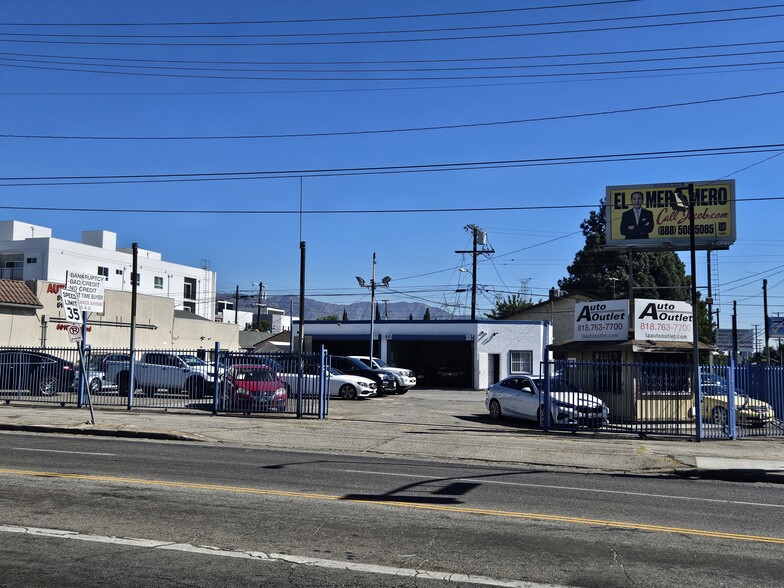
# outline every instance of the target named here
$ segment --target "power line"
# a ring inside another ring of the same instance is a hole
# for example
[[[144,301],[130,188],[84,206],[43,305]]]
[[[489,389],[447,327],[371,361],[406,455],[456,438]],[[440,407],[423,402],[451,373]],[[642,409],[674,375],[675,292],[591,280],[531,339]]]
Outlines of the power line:
[[[397,172],[429,171],[440,170],[453,171],[467,169],[480,169],[511,165],[535,165],[542,166],[578,163],[595,163],[643,160],[650,157],[685,157],[711,155],[733,155],[766,152],[781,153],[784,149],[784,143],[770,144],[701,148],[645,152],[635,152],[537,158],[403,165],[362,167],[324,168],[269,170],[206,172],[105,175],[54,176],[12,176],[0,177],[0,181],[11,182],[23,182],[27,181],[46,182],[59,180],[71,182],[78,186],[78,180],[107,180],[110,184],[113,179],[120,183],[124,180],[153,180],[157,181],[185,179],[196,181],[202,179],[261,179],[270,176],[275,179],[333,174],[367,174]],[[0,186],[23,186],[27,184],[8,183]],[[64,185],[62,184],[33,184],[37,185]]]
[[[24,206],[0,205],[0,210],[48,211],[79,213],[144,214],[239,215],[324,215],[371,214],[414,214],[437,213],[492,212],[559,210],[596,208],[596,203],[591,204],[557,205],[475,207],[410,208],[406,209],[347,209],[279,210],[235,209],[231,210],[219,209],[144,209],[114,208],[35,206]],[[784,195],[775,197],[735,198],[737,202],[784,201]]]
[[[97,57],[73,55],[59,55],[32,53],[0,52],[0,54],[16,57],[35,57],[57,59],[80,59],[92,61],[96,60],[118,62],[151,63],[201,64],[214,65],[377,65],[476,62],[545,59],[554,59],[652,53],[734,48],[739,47],[763,46],[784,43],[784,40],[773,40],[736,43],[730,43],[639,49],[549,54],[540,54],[508,56],[425,59],[363,60],[317,61],[311,60],[263,61],[233,60],[193,60]],[[712,56],[704,55],[702,56],[682,56],[677,59],[703,58]],[[747,53],[730,53],[717,56],[743,55]],[[768,53],[764,52],[751,52],[747,54]]]
[[[636,3],[642,0],[604,0],[600,1],[503,9],[432,13],[393,15],[340,17],[309,19],[261,20],[239,21],[184,21],[155,22],[65,23],[0,23],[0,26],[26,26],[65,27],[92,27],[96,26],[107,27],[142,26],[216,26],[262,24],[318,23],[335,22],[350,22],[380,20],[430,18],[456,16],[472,16],[486,14],[506,14],[516,12],[524,12],[571,8],[589,7],[605,5]]]
[[[414,38],[322,41],[266,42],[214,42],[210,43],[198,42],[181,42],[99,41],[81,41],[40,39],[0,38],[0,42],[15,43],[51,44],[93,46],[126,46],[207,47],[276,46],[318,46],[341,45],[392,44],[434,42],[443,42],[547,36],[647,29],[738,22],[745,22],[765,19],[782,18],[784,14],[774,14],[716,19],[708,19],[666,23],[654,23],[608,27],[511,33]],[[234,38],[244,37],[249,35],[235,35]],[[538,26],[545,26],[545,22]]]
[[[784,90],[775,91],[680,102],[639,107],[616,109],[583,113],[537,117],[499,121],[495,121],[389,129],[373,129],[354,131],[337,131],[256,135],[252,134],[244,135],[146,136],[47,135],[17,134],[8,133],[0,134],[0,138],[76,140],[137,141],[210,140],[231,140],[299,138],[371,135],[433,131],[489,127],[594,117],[650,111],[699,105],[711,104],[782,95]]]
[[[338,81],[344,82],[365,81],[450,81],[496,79],[529,79],[645,73],[660,73],[727,68],[744,68],[775,65],[780,65],[783,61],[766,61],[661,67],[641,69],[623,69],[611,70],[514,74],[439,76],[432,75],[426,76],[411,75],[394,77],[380,77],[375,74],[388,73],[414,74],[437,72],[474,72],[479,71],[585,67],[597,65],[624,65],[642,63],[689,60],[776,54],[784,52],[783,50],[729,53],[713,55],[662,57],[632,60],[600,61],[575,63],[472,66],[431,68],[359,69],[352,70],[330,69],[293,69],[223,68],[136,65],[94,64],[75,61],[61,61],[5,57],[9,53],[0,53],[0,58],[2,66],[29,69],[39,69],[113,75],[129,75],[186,78],[267,81],[307,81],[311,82]],[[161,70],[179,71],[255,73],[320,74],[374,74],[360,77],[283,77],[269,76],[193,75],[169,73],[156,73]],[[53,68],[19,65],[21,63],[27,63],[92,67],[115,68],[114,70],[101,70],[58,67]],[[115,69],[121,68],[147,71],[125,71]]]
[[[485,25],[439,27],[428,28],[361,31],[301,32],[285,33],[242,33],[220,34],[108,34],[82,33],[14,33],[0,32],[0,36],[15,37],[92,38],[96,39],[113,38],[138,39],[226,39],[249,38],[286,38],[319,37],[386,35],[437,33],[447,32],[493,30],[604,23],[703,15],[733,13],[782,8],[784,4],[774,4],[770,5],[655,14],[552,21],[533,23],[520,23]]]

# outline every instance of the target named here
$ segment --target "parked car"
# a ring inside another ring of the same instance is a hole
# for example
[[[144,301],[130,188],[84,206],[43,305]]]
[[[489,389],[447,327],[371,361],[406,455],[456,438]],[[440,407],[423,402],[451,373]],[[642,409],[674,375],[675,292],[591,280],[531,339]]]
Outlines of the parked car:
[[[48,396],[71,390],[75,378],[75,367],[73,363],[57,356],[42,352],[23,350],[2,350],[0,354],[0,388],[14,390],[28,390],[33,394]]]
[[[395,393],[400,394],[404,394],[417,384],[417,379],[413,371],[405,368],[400,368],[381,359],[376,357],[372,357],[372,362],[370,356],[347,356],[359,360],[366,365],[374,369],[379,369],[392,374],[395,377],[396,385]]]
[[[331,356],[331,366],[345,374],[353,376],[361,376],[373,380],[376,384],[378,396],[386,393],[394,393],[397,386],[394,376],[390,373],[383,370],[371,368],[358,359],[346,356]]]
[[[140,388],[148,395],[154,395],[159,389],[176,390],[183,390],[192,398],[204,398],[213,388],[215,366],[209,364],[196,356],[185,353],[150,351],[142,354],[138,361],[134,361],[134,389]],[[126,359],[111,361],[104,361],[103,364],[106,380],[119,386],[120,396],[128,396],[130,389],[130,362]]]
[[[447,386],[463,386],[470,385],[470,379],[469,366],[467,361],[454,360],[448,360],[439,366],[436,371],[436,377],[439,384]]]
[[[265,365],[278,372],[286,371],[281,363],[275,359],[266,355],[260,354],[245,353],[227,352],[223,352],[220,357],[219,366],[225,368],[240,364],[249,365],[247,364],[261,365]]]
[[[287,404],[287,391],[285,382],[277,376],[274,370],[265,365],[251,364],[237,364],[227,369],[224,374],[227,394],[229,399],[231,409],[238,410],[249,413],[259,411],[272,411],[285,412]]]
[[[334,368],[327,366],[325,375],[329,397],[338,397],[349,400],[369,397],[377,395],[377,386],[374,380],[362,376],[345,374]],[[302,375],[303,391],[303,397],[315,397],[318,393],[320,370],[320,365],[306,364]],[[299,373],[282,372],[277,375],[285,382],[290,395],[296,393],[299,380]]]
[[[730,388],[728,380],[723,376],[716,374],[702,374],[700,378],[702,393],[702,421],[711,422],[717,425],[726,426],[729,421],[729,392]],[[773,421],[775,414],[772,406],[764,401],[752,398],[742,390],[735,388],[734,398],[736,421],[737,425],[762,426]]]
[[[543,378],[535,378],[524,375],[507,377],[488,388],[486,394],[486,407],[491,418],[495,420],[507,416],[537,421],[540,427],[544,426],[544,409]],[[599,428],[609,421],[609,410],[599,398],[583,392],[563,379],[550,378],[550,400],[551,408],[550,423],[553,428],[562,427],[574,428],[578,427]]]
[[[377,387],[376,382],[367,377],[345,374],[336,368],[328,367],[330,397],[338,397],[348,400],[371,397],[377,395]]]

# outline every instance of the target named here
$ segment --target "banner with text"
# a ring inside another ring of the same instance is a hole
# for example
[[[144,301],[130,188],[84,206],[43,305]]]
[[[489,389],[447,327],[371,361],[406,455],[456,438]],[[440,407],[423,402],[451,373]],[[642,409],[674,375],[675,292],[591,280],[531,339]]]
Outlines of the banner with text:
[[[689,342],[693,341],[693,315],[691,306],[688,302],[648,299],[636,299],[634,303],[635,317],[635,339],[646,340]]]
[[[103,313],[104,305],[104,294],[106,278],[104,276],[77,272],[68,271],[66,275],[66,288],[77,293],[81,311],[86,312],[90,312]]]
[[[754,352],[754,329],[737,329],[737,337],[738,353],[750,354]],[[732,352],[733,344],[732,329],[717,329],[716,346],[721,350],[727,352]]]
[[[574,341],[623,341],[628,339],[629,325],[629,309],[628,300],[606,300],[608,301],[584,302],[575,303]]]

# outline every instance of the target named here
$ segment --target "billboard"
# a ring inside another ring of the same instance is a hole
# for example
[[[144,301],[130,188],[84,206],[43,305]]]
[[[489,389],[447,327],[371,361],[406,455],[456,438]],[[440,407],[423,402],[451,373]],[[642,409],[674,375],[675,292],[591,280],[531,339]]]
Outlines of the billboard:
[[[754,329],[737,329],[737,337],[738,353],[750,354],[754,352]],[[717,329],[716,345],[721,351],[732,352],[733,346],[732,329]]]
[[[635,299],[634,304],[635,317],[634,317],[635,339],[645,340],[666,341],[693,342],[693,315],[691,306],[688,302],[650,299]]]
[[[718,181],[607,186],[606,191],[605,209],[606,215],[606,243],[608,247],[627,248],[688,250],[690,246],[690,224],[689,211],[676,210],[676,188],[684,188],[693,183],[695,238],[695,248],[700,249],[727,249],[736,239],[735,206],[735,180],[720,180]]]
[[[769,338],[784,338],[784,317],[768,317],[767,320],[768,330],[768,334]]]
[[[628,300],[606,300],[608,301],[585,302],[579,302],[575,304],[574,341],[624,341],[628,339],[629,329]]]

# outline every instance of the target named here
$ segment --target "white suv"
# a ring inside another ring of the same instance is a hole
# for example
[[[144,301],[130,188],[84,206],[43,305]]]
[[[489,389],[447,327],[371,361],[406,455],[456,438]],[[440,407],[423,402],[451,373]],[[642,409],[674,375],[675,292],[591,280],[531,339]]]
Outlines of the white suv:
[[[416,385],[417,381],[415,374],[412,370],[397,367],[392,365],[377,357],[372,357],[372,366],[368,356],[349,356],[363,362],[364,364],[376,369],[380,369],[392,374],[395,378],[396,382],[396,388],[395,392],[398,394],[404,394],[410,389]]]

